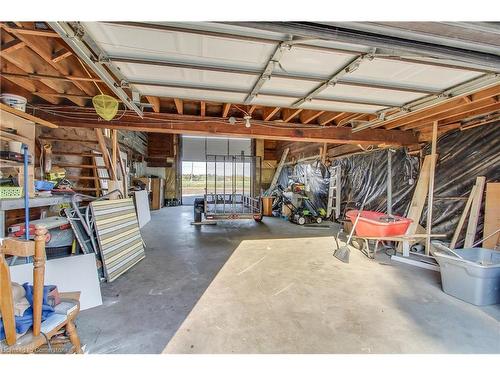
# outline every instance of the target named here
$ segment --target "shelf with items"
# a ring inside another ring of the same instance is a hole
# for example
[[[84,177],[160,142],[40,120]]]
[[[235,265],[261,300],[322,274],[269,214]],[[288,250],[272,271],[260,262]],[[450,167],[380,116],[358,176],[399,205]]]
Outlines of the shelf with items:
[[[39,118],[0,103],[0,145],[2,150],[9,150],[9,142],[19,142],[27,145],[29,153],[31,157],[31,161],[28,166],[28,173],[29,187],[28,192],[30,197],[34,197],[35,193],[34,184],[34,178],[35,172],[34,168],[35,152],[35,126],[38,125],[53,127],[57,126]],[[22,161],[0,158],[0,172],[8,176],[12,176],[16,175],[20,187],[24,185],[24,165]]]

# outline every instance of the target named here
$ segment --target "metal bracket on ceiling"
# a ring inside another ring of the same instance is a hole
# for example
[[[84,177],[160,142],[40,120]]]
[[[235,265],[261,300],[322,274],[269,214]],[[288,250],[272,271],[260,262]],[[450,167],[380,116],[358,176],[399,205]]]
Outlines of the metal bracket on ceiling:
[[[292,108],[296,108],[307,102],[311,101],[318,95],[323,91],[330,87],[334,87],[343,76],[351,73],[358,69],[361,63],[368,60],[371,61],[374,57],[374,51],[369,52],[371,53],[361,54],[350,60],[349,62],[336,72],[327,80],[322,83],[304,97],[298,100],[292,104]]]
[[[101,51],[93,40],[87,34],[83,25],[79,23],[74,24],[74,27],[67,22],[49,22],[50,27],[59,34],[73,51],[94,73],[98,75],[113,93],[130,109],[136,112],[142,119],[143,115],[142,110],[138,107],[116,81],[114,77],[100,64],[94,61],[95,56],[105,59],[106,55]],[[89,45],[93,45],[95,49],[89,47]]]

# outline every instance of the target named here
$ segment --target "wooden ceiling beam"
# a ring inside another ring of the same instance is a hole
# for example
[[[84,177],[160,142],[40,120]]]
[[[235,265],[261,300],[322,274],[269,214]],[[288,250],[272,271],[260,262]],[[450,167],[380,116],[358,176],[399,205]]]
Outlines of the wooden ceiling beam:
[[[304,110],[303,110],[300,114],[299,116],[300,118],[300,122],[303,124],[307,124],[317,118],[325,112],[325,111]]]
[[[79,114],[88,112],[80,110],[74,110],[75,119],[64,118],[40,111],[42,118],[64,127],[104,128],[163,133],[182,134],[215,135],[241,137],[261,139],[269,139],[304,142],[313,142],[347,144],[378,144],[383,143],[389,145],[412,145],[417,143],[417,139],[413,132],[391,131],[380,129],[368,130],[363,132],[353,133],[350,128],[327,127],[303,127],[299,129],[293,126],[267,121],[253,120],[251,128],[247,128],[241,125],[236,126],[218,118],[206,117],[200,122],[201,116],[178,115],[163,113],[149,113],[142,119],[131,114],[124,116],[120,121],[100,122],[95,114],[93,119],[83,120]],[[66,115],[72,110],[65,110]]]
[[[473,102],[468,104],[463,104],[450,110],[440,112],[434,115],[430,116],[426,116],[422,119],[407,123],[400,128],[403,130],[410,130],[433,122],[434,121],[439,121],[453,116],[460,115],[464,115],[469,112],[474,110],[484,108],[496,103],[496,100],[492,97]]]
[[[353,113],[355,114],[350,114],[338,120],[336,124],[337,127],[343,127],[347,125],[350,121],[358,119],[367,114],[365,114]]]
[[[220,116],[225,118],[228,117],[229,111],[231,107],[231,105],[230,103],[227,103],[223,104],[222,112],[222,116]]]
[[[57,63],[66,58],[72,55],[72,52],[68,50],[65,48],[61,48],[61,49],[53,53],[52,62]]]
[[[44,93],[37,92],[37,89],[33,82],[28,81],[20,78],[10,78],[5,77],[5,80],[6,79],[18,86],[24,90],[29,91],[31,95],[33,95],[37,96],[41,98],[49,103],[56,105],[60,104],[61,100],[61,98],[53,97],[54,96],[49,96]]]
[[[52,30],[48,29],[47,30],[39,29],[24,27],[11,27],[6,24],[2,22],[1,27],[10,33],[17,33],[17,34],[49,38],[60,38],[59,34],[58,34]],[[19,25],[22,23],[15,23]]]
[[[76,57],[70,61],[67,55],[65,59],[54,62],[53,57],[55,51],[59,51],[66,47],[61,42],[55,39],[38,37],[31,34],[26,34],[20,33],[16,28],[15,30],[10,31],[14,36],[26,43],[26,45],[40,57],[44,60],[46,64],[50,65],[55,71],[54,76],[58,73],[63,76],[66,76],[75,73],[82,75],[87,74],[81,66]],[[72,82],[72,85],[83,93],[92,96],[96,95],[97,91],[94,85],[89,82]],[[72,92],[72,94],[77,94],[76,92]]]
[[[386,121],[383,125],[386,129],[394,129],[412,122],[422,120],[460,107],[467,104],[464,101],[463,97],[458,97],[443,104],[437,105],[430,108],[412,112],[404,116],[404,117],[393,120]],[[484,90],[469,95],[469,99],[474,102],[500,95],[500,85],[496,85]]]
[[[331,122],[345,115],[347,113],[343,112],[324,112],[324,113],[320,115],[318,119],[318,123],[321,125],[326,125]]]
[[[456,123],[468,118],[478,116],[485,115],[500,110],[500,103],[493,103],[489,105],[478,109],[465,112],[455,116],[443,118],[444,119],[439,120],[439,126],[445,126],[452,123]],[[422,131],[426,131],[423,128],[431,127],[432,122],[421,122],[418,127],[412,127],[411,130]]]
[[[153,109],[154,112],[159,113],[161,105],[160,104],[160,100],[158,97],[152,96],[146,96],[147,101],[152,105]]]
[[[205,117],[206,115],[206,102],[202,101],[200,103],[200,115],[201,117]]]
[[[6,77],[10,76],[16,78],[22,78],[34,80],[38,80],[45,79],[59,81],[66,81],[70,82],[73,81],[96,82],[102,82],[102,79],[95,78],[76,76],[71,75],[67,76],[51,75],[34,73],[26,74],[17,74],[9,72],[3,71],[0,74]]]
[[[263,120],[266,121],[270,121],[275,114],[280,110],[280,107],[265,107],[263,110]]]
[[[256,105],[251,105],[248,111],[249,115],[253,115],[252,114],[255,110],[257,107]]]
[[[283,108],[281,111],[282,118],[283,122],[289,122],[303,111],[303,109],[299,108],[295,109]]]
[[[181,99],[173,98],[174,102],[177,112],[179,115],[183,115],[184,111],[183,101]]]
[[[6,54],[16,50],[20,48],[24,48],[26,45],[24,42],[18,39],[14,39],[10,41],[2,44],[0,48],[2,54]]]

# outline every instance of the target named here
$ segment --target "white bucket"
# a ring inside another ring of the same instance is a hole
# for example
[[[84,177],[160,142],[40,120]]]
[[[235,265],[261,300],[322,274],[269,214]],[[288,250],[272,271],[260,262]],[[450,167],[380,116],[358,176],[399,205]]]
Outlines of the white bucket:
[[[1,95],[1,99],[3,103],[21,111],[25,112],[26,108],[27,99],[21,96],[12,94],[5,93]]]
[[[21,151],[22,146],[22,142],[14,141],[9,141],[8,143],[10,152],[21,153],[22,149]]]

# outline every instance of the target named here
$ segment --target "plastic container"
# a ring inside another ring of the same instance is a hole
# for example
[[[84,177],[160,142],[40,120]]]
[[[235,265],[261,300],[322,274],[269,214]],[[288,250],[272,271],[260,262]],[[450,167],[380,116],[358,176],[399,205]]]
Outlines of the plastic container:
[[[0,199],[9,199],[22,198],[23,196],[23,187],[22,187],[1,186],[0,187]]]
[[[11,107],[19,110],[24,112],[26,111],[26,107],[27,99],[21,96],[13,94],[6,93],[2,93],[4,94],[1,94],[1,99],[3,103]]]
[[[468,248],[464,249],[454,249],[455,252],[465,259],[462,259],[436,250],[433,254],[440,266],[442,285],[443,291],[452,296],[472,304],[480,306],[496,304],[500,303],[500,252],[493,250],[481,248]]]
[[[388,215],[384,213],[363,210],[355,229],[356,236],[375,237],[388,237],[404,235],[412,221],[412,220],[401,216],[393,215],[388,220]],[[351,210],[346,212],[346,216],[354,223],[359,210]]]
[[[9,150],[10,152],[21,153],[22,153],[22,142],[16,141],[10,141],[8,142]]]

